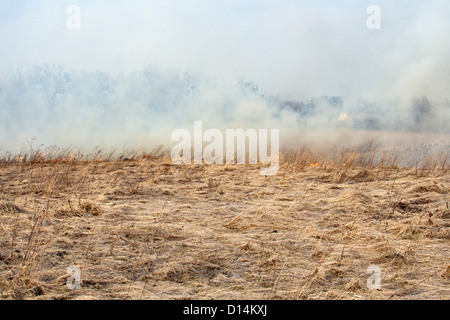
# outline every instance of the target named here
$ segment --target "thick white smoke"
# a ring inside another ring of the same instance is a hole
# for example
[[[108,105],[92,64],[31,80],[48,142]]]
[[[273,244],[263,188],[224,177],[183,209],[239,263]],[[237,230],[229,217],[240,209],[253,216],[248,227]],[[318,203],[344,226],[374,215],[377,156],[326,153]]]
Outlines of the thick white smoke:
[[[83,1],[53,1],[1,1],[0,10],[0,145],[5,150],[18,150],[33,137],[45,145],[115,148],[150,148],[159,143],[169,144],[171,131],[180,127],[191,128],[194,120],[202,120],[205,127],[224,128],[280,128],[281,145],[296,142],[336,143],[362,137],[353,130],[370,131],[383,141],[384,132],[421,132],[439,134],[436,139],[448,142],[450,111],[450,45],[447,34],[450,24],[446,14],[450,8],[450,3],[442,1],[377,1],[381,11],[381,30],[368,30],[366,9],[373,1],[226,1]],[[66,25],[68,6],[74,4],[81,9],[81,30],[69,30]],[[347,117],[339,120],[343,112]]]

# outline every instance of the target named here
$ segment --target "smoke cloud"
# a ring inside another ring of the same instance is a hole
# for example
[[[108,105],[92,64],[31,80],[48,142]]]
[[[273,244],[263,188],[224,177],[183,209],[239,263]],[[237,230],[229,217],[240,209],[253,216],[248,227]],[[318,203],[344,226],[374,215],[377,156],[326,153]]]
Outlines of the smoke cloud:
[[[391,133],[403,133],[414,141],[420,135],[433,136],[432,142],[449,143],[450,126],[450,44],[448,40],[450,3],[446,1],[335,1],[165,1],[98,1],[1,1],[0,9],[0,148],[17,151],[35,136],[41,144],[90,148],[150,148],[159,144],[169,145],[171,132],[177,128],[192,129],[194,120],[201,120],[206,128],[279,128],[281,145],[309,143],[316,144],[356,143],[369,136],[380,141],[391,141]],[[379,5],[381,14],[381,30],[369,30],[366,25],[368,5]],[[67,26],[69,4],[80,7],[80,30],[70,30]]]

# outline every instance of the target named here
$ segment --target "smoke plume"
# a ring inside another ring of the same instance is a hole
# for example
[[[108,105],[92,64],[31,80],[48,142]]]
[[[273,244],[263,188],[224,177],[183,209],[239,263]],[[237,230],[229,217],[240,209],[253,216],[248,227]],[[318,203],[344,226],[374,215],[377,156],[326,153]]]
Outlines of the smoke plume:
[[[34,137],[42,144],[60,146],[149,149],[158,144],[170,145],[170,132],[181,127],[192,129],[194,120],[202,120],[205,127],[222,129],[231,128],[279,128],[281,145],[304,144],[328,145],[359,143],[366,138],[391,143],[393,135],[400,134],[399,143],[424,141],[425,136],[432,143],[449,143],[450,126],[450,43],[448,39],[450,3],[441,1],[378,1],[381,14],[381,30],[368,30],[366,25],[368,1],[276,1],[239,1],[215,2],[198,1],[74,1],[81,10],[79,30],[71,30],[66,27],[68,1],[55,2],[3,1],[0,5],[0,145],[3,150],[18,151]]]

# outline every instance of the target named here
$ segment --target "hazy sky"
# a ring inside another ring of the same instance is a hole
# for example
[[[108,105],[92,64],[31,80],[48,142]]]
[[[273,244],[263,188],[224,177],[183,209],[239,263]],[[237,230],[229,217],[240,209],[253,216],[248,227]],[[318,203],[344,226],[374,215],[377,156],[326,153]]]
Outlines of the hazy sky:
[[[71,69],[98,70],[109,72],[125,72],[151,65],[185,69],[204,74],[212,78],[233,83],[242,78],[254,81],[271,93],[300,99],[323,94],[350,97],[364,97],[424,95],[439,97],[447,95],[450,84],[450,43],[448,35],[450,31],[450,1],[412,1],[386,0],[320,1],[316,0],[268,1],[208,1],[192,0],[122,1],[98,0],[46,1],[0,0],[0,67],[24,66],[40,63],[59,63]],[[365,23],[369,16],[365,10],[371,3],[381,8],[381,30],[368,30]],[[67,7],[73,4],[81,8],[81,30],[70,30],[66,27]]]
[[[167,143],[173,129],[192,124],[193,120],[203,120],[207,127],[249,127],[280,128],[283,141],[290,141],[287,131],[306,137],[309,131],[328,131],[333,139],[339,139],[332,123],[338,121],[341,112],[349,112],[348,120],[364,127],[358,113],[363,99],[372,105],[364,116],[373,117],[390,128],[413,128],[420,121],[414,116],[416,101],[435,106],[422,127],[448,133],[450,90],[450,0],[349,0],[345,1],[331,0],[178,0],[70,0],[0,0],[0,147],[13,148],[34,136],[45,144],[80,145],[148,146],[149,141]],[[342,97],[343,104],[340,110],[325,104],[316,107],[312,115],[305,117],[292,110],[280,110],[263,99],[242,93],[236,84],[242,79],[255,83],[268,96],[305,101],[324,95]],[[185,83],[177,77],[185,71],[201,80],[196,96],[185,97]],[[381,29],[369,30],[366,23],[371,14],[366,11],[370,5],[380,6]],[[67,10],[71,4],[81,9],[79,30],[70,30],[66,25],[71,14]],[[69,73],[59,73],[58,68],[39,68],[45,64],[60,66]],[[414,100],[425,95],[425,100]]]

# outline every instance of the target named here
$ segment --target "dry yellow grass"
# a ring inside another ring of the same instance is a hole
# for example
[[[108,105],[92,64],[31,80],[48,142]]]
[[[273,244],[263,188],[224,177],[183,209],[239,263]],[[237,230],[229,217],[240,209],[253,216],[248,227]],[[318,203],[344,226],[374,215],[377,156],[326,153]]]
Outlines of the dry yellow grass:
[[[43,157],[13,157],[0,163],[0,299],[450,299],[450,245],[449,172],[445,156],[438,155],[419,166],[400,167],[393,153],[378,157],[374,153],[350,150],[326,156],[306,149],[283,152],[279,173],[273,176],[260,176],[258,165],[173,165],[161,148],[150,155],[107,158],[99,153],[86,158],[68,153],[51,159]],[[67,269],[72,264],[81,269],[81,290],[69,290],[66,284],[68,278]],[[381,271],[381,290],[367,288],[367,267],[377,265]]]

